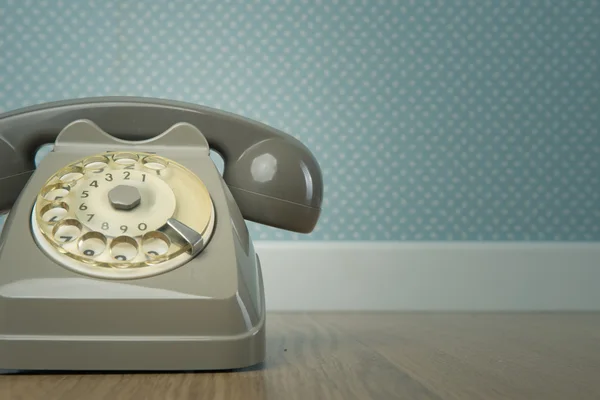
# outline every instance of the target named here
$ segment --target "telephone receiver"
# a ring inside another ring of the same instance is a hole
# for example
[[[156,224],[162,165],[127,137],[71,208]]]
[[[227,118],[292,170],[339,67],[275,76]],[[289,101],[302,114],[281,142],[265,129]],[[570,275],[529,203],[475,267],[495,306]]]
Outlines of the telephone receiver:
[[[0,236],[0,369],[23,370],[233,370],[263,363],[266,356],[265,334],[266,306],[260,259],[255,251],[245,220],[300,233],[311,233],[319,220],[323,193],[323,179],[318,162],[306,146],[292,136],[258,122],[223,111],[187,103],[152,98],[108,97],[75,99],[32,106],[0,115],[0,210],[10,211]],[[223,157],[224,166],[222,175],[209,155],[212,149]],[[46,144],[54,144],[36,168],[36,152]]]
[[[300,233],[310,233],[314,228],[319,217],[323,193],[323,181],[319,164],[308,148],[297,139],[276,129],[240,116],[207,107],[181,102],[147,98],[108,97],[104,98],[87,98],[56,102],[33,106],[0,115],[0,210],[9,209],[35,170],[34,159],[36,151],[45,144],[54,142],[61,131],[70,123],[77,120],[89,120],[116,138],[131,141],[143,141],[158,136],[174,125],[183,122],[193,125],[204,135],[210,147],[222,157],[224,162],[223,178],[237,203],[244,218],[257,223]]]

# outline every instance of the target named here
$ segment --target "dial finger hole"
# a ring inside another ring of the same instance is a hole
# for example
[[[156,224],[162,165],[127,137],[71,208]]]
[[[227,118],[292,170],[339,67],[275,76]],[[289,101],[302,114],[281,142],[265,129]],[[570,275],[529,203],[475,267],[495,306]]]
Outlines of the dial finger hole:
[[[109,161],[108,157],[104,156],[95,156],[88,158],[83,162],[84,168],[84,169],[92,171],[100,171],[107,167]]]
[[[131,237],[127,236],[120,236],[112,240],[110,247],[111,254],[114,259],[120,261],[129,261],[133,259],[137,256],[138,252],[138,245],[136,241]]]
[[[62,202],[53,202],[42,207],[40,211],[41,216],[43,221],[50,224],[54,224],[60,221],[65,218],[69,211],[69,207],[66,203]]]
[[[170,247],[171,243],[167,235],[161,232],[156,231],[152,231],[147,233],[143,235],[142,240],[142,247],[144,254],[150,258],[154,258],[166,255]]]
[[[73,241],[80,236],[82,230],[82,226],[80,222],[74,219],[65,219],[60,222],[54,227],[53,232],[53,236],[55,240],[60,243],[65,244]]]
[[[92,231],[85,234],[80,238],[78,245],[79,250],[84,256],[89,257],[95,257],[103,253],[106,247],[107,243],[107,239],[104,235],[99,232]]]
[[[65,197],[69,194],[69,187],[63,184],[55,184],[44,187],[41,192],[42,197],[47,200],[54,201],[59,200]]]
[[[155,156],[148,156],[148,157],[143,158],[142,163],[146,168],[157,171],[165,169],[167,166],[167,161]]]
[[[118,153],[113,156],[113,161],[118,164],[124,166],[131,165],[135,164],[138,160],[138,155],[133,153]]]
[[[61,182],[66,183],[73,183],[82,178],[83,176],[83,168],[82,168],[78,166],[73,166],[64,171],[60,178],[59,178]]]

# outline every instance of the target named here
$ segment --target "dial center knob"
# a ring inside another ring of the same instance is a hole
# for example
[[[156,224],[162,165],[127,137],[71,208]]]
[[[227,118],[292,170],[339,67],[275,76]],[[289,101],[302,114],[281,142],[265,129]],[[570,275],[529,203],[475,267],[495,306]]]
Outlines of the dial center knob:
[[[113,207],[118,210],[131,210],[135,208],[140,204],[141,200],[141,196],[139,191],[136,187],[127,185],[118,185],[109,191],[108,196],[110,202]]]

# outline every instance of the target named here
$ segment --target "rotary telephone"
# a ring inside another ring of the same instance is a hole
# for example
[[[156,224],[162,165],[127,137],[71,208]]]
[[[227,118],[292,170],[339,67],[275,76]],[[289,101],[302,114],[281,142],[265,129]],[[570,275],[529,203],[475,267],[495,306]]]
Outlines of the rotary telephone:
[[[26,370],[217,370],[242,368],[261,363],[265,357],[265,301],[259,256],[255,253],[245,220],[300,233],[311,233],[319,217],[322,197],[322,176],[318,163],[306,146],[291,136],[257,122],[225,112],[187,103],[147,98],[113,97],[80,99],[43,104],[0,115],[0,210],[10,210],[0,237],[0,368]],[[36,151],[47,142],[55,145],[35,169],[34,160]],[[210,157],[210,148],[223,156],[224,170],[222,176]]]

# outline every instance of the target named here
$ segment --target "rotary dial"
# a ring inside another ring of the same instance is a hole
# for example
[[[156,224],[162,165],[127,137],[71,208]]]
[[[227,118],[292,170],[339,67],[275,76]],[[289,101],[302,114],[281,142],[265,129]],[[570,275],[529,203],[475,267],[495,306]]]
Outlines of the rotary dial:
[[[141,277],[156,274],[176,267],[188,261],[204,248],[211,236],[214,226],[214,207],[207,189],[198,177],[180,164],[166,158],[147,153],[131,152],[107,152],[75,161],[58,171],[48,179],[38,194],[32,214],[32,229],[37,242],[48,254],[67,267],[89,275],[111,278]]]

